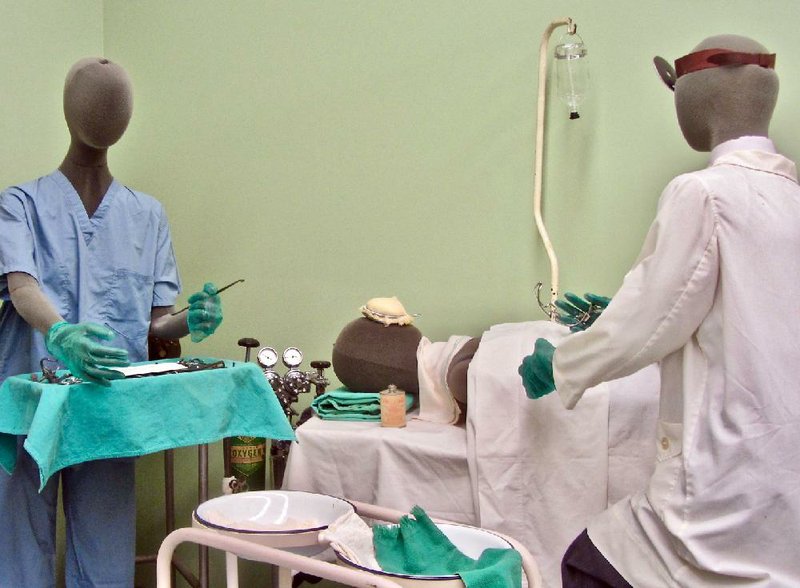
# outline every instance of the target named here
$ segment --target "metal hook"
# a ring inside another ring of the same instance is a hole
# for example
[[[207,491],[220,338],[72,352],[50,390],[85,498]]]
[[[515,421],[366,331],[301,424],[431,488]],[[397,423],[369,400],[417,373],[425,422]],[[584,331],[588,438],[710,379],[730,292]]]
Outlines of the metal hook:
[[[604,309],[604,305],[589,302],[588,309],[584,310],[578,307],[574,304],[571,305],[581,312],[573,314],[564,314],[560,312],[558,306],[553,303],[544,304],[541,300],[540,295],[543,284],[540,281],[536,286],[536,297],[540,308],[548,315],[550,319],[559,324],[568,327],[572,330],[575,328],[582,330],[589,327]]]
[[[543,285],[543,282],[538,282],[535,289],[537,302],[540,308],[551,320],[558,322],[557,317],[557,307],[552,303],[543,303],[540,296]]]

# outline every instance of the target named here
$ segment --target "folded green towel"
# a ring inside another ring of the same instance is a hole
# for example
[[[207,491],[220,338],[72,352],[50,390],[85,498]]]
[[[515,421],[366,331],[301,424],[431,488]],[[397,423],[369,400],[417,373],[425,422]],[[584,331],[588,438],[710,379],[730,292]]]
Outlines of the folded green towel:
[[[370,421],[380,421],[380,393],[373,393],[355,392],[340,388],[325,393],[315,398],[310,405],[320,418],[327,420]],[[406,405],[406,411],[410,410],[414,402],[414,396],[407,393],[405,397]]]
[[[468,588],[521,588],[521,557],[517,550],[492,548],[484,550],[479,559],[475,560],[461,553],[420,507],[416,506],[411,509],[413,519],[407,516],[402,517],[398,525],[373,527],[373,543],[377,560],[384,571],[410,575],[436,576],[458,574]]]

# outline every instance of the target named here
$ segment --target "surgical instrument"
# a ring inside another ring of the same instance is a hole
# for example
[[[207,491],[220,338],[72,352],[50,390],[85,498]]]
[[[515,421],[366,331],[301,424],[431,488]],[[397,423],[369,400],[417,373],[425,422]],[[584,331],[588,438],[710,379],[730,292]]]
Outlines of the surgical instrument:
[[[542,311],[549,316],[551,320],[559,324],[569,327],[572,332],[584,330],[593,324],[611,300],[607,297],[586,293],[586,300],[582,300],[578,297],[568,292],[565,295],[566,302],[559,299],[554,302],[546,304],[542,302],[540,295],[543,284],[538,282],[535,291],[538,304]]]
[[[239,279],[217,290],[216,294],[219,294],[240,282],[244,282],[244,279]],[[174,316],[183,312],[189,309],[191,307],[188,305],[183,308],[170,314]]]

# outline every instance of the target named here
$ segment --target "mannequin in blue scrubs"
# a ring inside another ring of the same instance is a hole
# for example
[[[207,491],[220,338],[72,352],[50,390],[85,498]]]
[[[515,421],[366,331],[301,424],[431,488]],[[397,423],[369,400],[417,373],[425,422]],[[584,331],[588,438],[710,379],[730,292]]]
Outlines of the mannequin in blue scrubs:
[[[147,334],[173,339],[190,334],[195,342],[214,332],[222,318],[219,298],[212,283],[190,298],[191,311],[171,316],[181,286],[164,209],[156,199],[118,183],[107,166],[107,150],[122,137],[132,114],[132,83],[124,69],[106,59],[90,58],[78,61],[67,74],[64,90],[64,111],[71,138],[67,155],[57,171],[28,183],[10,187],[0,197],[0,297],[5,302],[0,310],[0,382],[12,375],[38,371],[41,358],[52,355],[87,382],[104,385],[120,375],[110,368],[147,359]],[[131,588],[134,580],[135,497],[134,459],[95,460],[62,470],[40,493],[38,468],[22,447],[23,437],[18,438],[18,465],[11,476],[0,469],[0,587],[48,588],[55,585],[55,528],[58,485],[61,480],[66,524],[66,582],[68,587]]]

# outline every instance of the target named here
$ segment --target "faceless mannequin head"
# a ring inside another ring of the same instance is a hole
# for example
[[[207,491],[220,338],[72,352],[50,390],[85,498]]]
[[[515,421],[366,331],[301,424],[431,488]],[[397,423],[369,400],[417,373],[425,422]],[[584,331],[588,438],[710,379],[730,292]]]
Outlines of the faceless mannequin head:
[[[106,149],[117,142],[123,135],[131,118],[133,105],[132,85],[129,77],[122,67],[104,58],[85,58],[75,63],[68,73],[65,82],[63,99],[65,118],[73,140],[95,149]]]
[[[745,136],[768,136],[769,125],[777,99],[779,83],[775,70],[748,63],[748,65],[724,65],[687,73],[678,78],[675,84],[675,103],[679,125],[686,140],[692,148],[698,151],[710,151],[717,145],[725,141]],[[693,49],[692,53],[707,49],[726,49],[743,53],[764,54],[768,51],[760,44],[748,38],[734,35],[720,35],[707,38]]]
[[[394,384],[408,393],[417,394],[419,390],[416,352],[423,334],[414,325],[385,325],[367,318],[361,317],[347,324],[338,336],[333,348],[332,361],[334,372],[343,385],[352,391],[361,392],[379,392],[387,388],[389,384]]]

